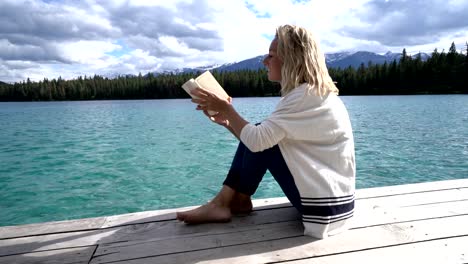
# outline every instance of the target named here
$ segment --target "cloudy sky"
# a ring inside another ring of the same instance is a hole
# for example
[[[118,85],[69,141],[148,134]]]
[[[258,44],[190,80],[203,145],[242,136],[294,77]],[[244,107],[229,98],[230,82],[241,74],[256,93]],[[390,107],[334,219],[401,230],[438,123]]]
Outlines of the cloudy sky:
[[[26,79],[37,80],[60,77],[70,79],[82,75],[105,75],[146,73],[150,71],[158,71],[239,61],[267,53],[269,44],[278,25],[289,23],[307,27],[317,35],[323,51],[327,53],[342,51],[366,50],[381,53],[388,51],[399,52],[405,47],[409,53],[430,52],[435,48],[447,50],[453,40],[460,51],[468,39],[468,0],[265,0],[45,0],[0,0],[0,81],[13,82]]]

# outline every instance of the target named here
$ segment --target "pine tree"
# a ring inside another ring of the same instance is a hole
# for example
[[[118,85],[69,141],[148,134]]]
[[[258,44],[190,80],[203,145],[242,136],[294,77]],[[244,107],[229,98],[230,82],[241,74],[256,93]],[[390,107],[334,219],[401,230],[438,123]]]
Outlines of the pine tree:
[[[452,42],[451,47],[450,45],[449,52],[447,54],[447,61],[449,65],[453,65],[455,62],[457,54],[456,47],[454,42]]]
[[[400,63],[403,64],[407,62],[408,58],[408,57],[405,47],[402,52],[402,55],[400,59]]]
[[[465,43],[466,47],[464,58],[464,61],[463,66],[464,70],[462,71],[464,80],[463,82],[463,86],[462,90],[464,93],[468,93],[468,42]]]

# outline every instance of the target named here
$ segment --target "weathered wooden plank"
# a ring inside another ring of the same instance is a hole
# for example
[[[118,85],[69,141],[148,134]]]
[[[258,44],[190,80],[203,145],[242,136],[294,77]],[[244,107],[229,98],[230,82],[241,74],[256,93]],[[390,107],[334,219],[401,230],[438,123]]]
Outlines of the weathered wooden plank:
[[[363,199],[359,199],[356,203],[364,204],[369,203],[373,203],[379,206],[384,207],[416,206],[422,204],[438,203],[450,201],[464,200],[468,200],[468,188],[462,188],[458,189],[455,189],[412,193],[396,195],[397,196],[389,196],[375,197]]]
[[[357,204],[354,217],[352,219],[350,228],[361,228],[370,226],[388,224],[419,220],[454,216],[461,215],[468,215],[468,201],[455,201],[453,202],[449,202],[406,207],[391,208],[376,206],[368,206],[361,204]]]
[[[375,197],[395,195],[411,193],[450,189],[464,188],[468,188],[468,179],[457,179],[453,180],[436,181],[419,183],[410,184],[379,187],[372,188],[358,189],[356,194],[356,198],[361,199]]]
[[[195,208],[198,206],[189,206],[191,207],[178,208],[158,210],[151,211],[139,212],[127,214],[108,216],[105,222],[102,226],[102,228],[106,228],[124,225],[145,223],[152,222],[172,220],[176,219],[176,212],[190,210]]]
[[[407,244],[396,246],[339,254],[314,258],[310,258],[282,263],[295,264],[330,264],[353,263],[361,263],[365,261],[367,263],[391,264],[398,263],[432,263],[436,264],[447,263],[464,263],[468,262],[468,235],[461,237],[457,237],[424,242]]]
[[[131,251],[137,249],[133,246],[125,248],[121,247],[115,249],[114,254],[98,256],[92,259],[91,263],[106,263],[112,261],[122,261],[133,264],[150,263],[194,263],[216,261],[224,263],[262,263],[295,260],[302,258],[313,258],[349,252],[369,250],[412,243],[417,243],[454,237],[468,236],[468,216],[461,216],[424,220],[404,223],[353,229],[340,235],[321,240],[315,240],[304,236],[280,239],[273,239],[260,242],[229,246],[224,244],[221,246],[213,244],[212,248],[206,248],[202,250],[189,250],[176,254],[157,255],[159,243],[151,243],[139,245],[138,252]],[[184,240],[174,241],[177,248]],[[200,244],[207,241],[200,242],[205,238],[199,237]],[[257,233],[249,236],[261,235]],[[166,242],[165,247],[169,246]]]
[[[186,236],[170,238],[142,241],[134,242],[136,241],[118,243],[106,244],[101,245],[97,250],[91,262],[92,263],[102,263],[130,259],[137,257],[145,257],[157,255],[163,255],[214,248],[253,243],[291,237],[298,237],[303,235],[303,231],[301,223],[297,221],[295,222],[275,223],[267,225],[257,226],[247,229],[239,229],[232,233],[214,234],[184,237]]]
[[[452,180],[401,185],[372,188],[362,189],[357,190],[356,199],[365,199],[377,197],[426,192],[445,190],[445,189],[452,190],[450,189],[468,188],[468,179],[461,179],[457,180]],[[133,223],[142,223],[154,221],[162,221],[175,219],[175,212],[189,210],[194,208],[197,206],[192,206],[190,207],[180,208],[151,211],[120,215],[112,216],[108,217],[105,224],[101,227],[105,228]],[[252,202],[256,210],[262,210],[281,207],[291,206],[291,205],[286,197],[280,197],[276,198],[257,199]]]
[[[0,256],[23,254],[41,251],[63,249],[75,247],[80,247],[93,246],[97,245],[100,239],[106,236],[110,236],[118,230],[98,230],[96,231],[91,231],[77,232],[58,234],[47,235],[28,237],[0,240]]]
[[[132,241],[136,244],[146,240],[172,238],[180,236],[192,236],[228,233],[234,232],[240,228],[248,228],[252,226],[277,222],[292,221],[299,218],[294,207],[256,211],[248,217],[235,217],[232,222],[226,224],[187,226],[176,221],[153,222],[142,224],[138,224],[107,229],[101,231],[77,232],[4,240],[0,240],[0,255],[15,254],[37,251],[38,248],[55,249],[73,246],[87,246],[99,243],[111,243],[123,241]],[[467,191],[453,190],[438,192],[436,196],[430,193],[407,194],[403,200],[393,196],[389,198],[375,198],[376,203],[372,203],[372,199],[357,203],[355,216],[352,227],[360,227],[383,224],[437,217],[449,216],[468,213],[467,203],[437,203],[433,205],[429,204],[419,208],[404,207],[415,203],[411,201],[431,199],[437,200],[437,196],[451,197],[455,200],[459,199],[461,194],[466,195]],[[381,203],[393,204],[385,200],[395,200],[395,206],[401,207],[400,209],[380,206]]]
[[[135,225],[131,227],[123,228],[112,237],[102,239],[99,243],[112,243],[118,241],[143,241],[149,239],[165,239],[177,237],[198,236],[202,234],[215,234],[232,233],[246,228],[248,229],[267,224],[297,221],[300,219],[300,215],[295,208],[288,207],[271,210],[256,211],[248,216],[238,217],[234,217],[231,222],[218,224],[192,225],[186,225],[176,220],[172,221],[150,223]]]
[[[150,222],[171,220],[175,219],[175,212],[189,210],[195,207],[187,207],[185,208],[179,208],[135,213],[103,217],[43,223],[27,225],[0,227],[0,239],[28,236],[75,231],[83,231],[116,226]],[[377,197],[419,192],[429,192],[435,190],[464,188],[468,188],[468,179],[461,179],[459,180],[453,180],[434,182],[392,186],[364,189],[359,189],[356,196],[358,200]],[[290,202],[284,197],[276,198],[260,199],[252,201],[256,210],[262,210],[281,207],[290,206]]]
[[[27,227],[32,227],[34,237],[27,237],[15,239],[0,239],[0,255],[16,254],[44,250],[65,248],[69,247],[94,245],[98,243],[106,243],[111,244],[126,241],[141,243],[155,238],[160,240],[165,238],[176,239],[178,236],[188,238],[192,236],[214,234],[219,235],[236,231],[240,226],[249,228],[249,224],[253,226],[262,223],[281,221],[292,221],[295,217],[293,208],[281,208],[281,209],[257,211],[252,216],[241,218],[236,218],[230,224],[216,225],[186,226],[169,219],[162,219],[161,223],[153,223],[154,219],[141,218],[142,215],[115,223],[122,227],[100,231],[96,230],[86,232],[77,232],[40,236],[35,236],[43,232],[68,232],[64,229],[66,222],[48,223],[39,231],[35,231],[34,225],[22,226],[18,227],[20,232],[25,232]],[[361,227],[401,221],[411,221],[416,219],[447,216],[466,213],[467,203],[458,203],[452,201],[459,201],[467,198],[467,190],[463,188],[455,188],[444,191],[423,192],[385,197],[381,197],[358,200],[356,210],[355,227]],[[78,229],[95,228],[99,225],[104,226],[105,218],[99,218],[97,223],[87,219],[74,221]],[[278,199],[265,199],[262,204],[274,207],[278,201],[284,202],[285,197]],[[141,221],[144,225],[131,225],[135,221]],[[163,216],[166,212],[156,212],[155,213]],[[9,232],[17,237],[18,233]],[[429,212],[428,207],[433,207]],[[57,229],[53,224],[58,224]],[[288,206],[283,204],[279,207]],[[445,206],[445,211],[441,210]]]
[[[420,183],[404,185],[391,186],[374,188],[362,189],[357,190],[357,199],[364,199],[376,197],[415,193],[436,191],[448,189],[468,188],[468,179],[461,179],[459,180],[452,180],[433,182]],[[106,219],[106,223],[102,227],[104,228],[135,223],[142,223],[154,221],[162,221],[175,219],[175,212],[189,210],[194,208],[197,206],[192,206],[190,207],[180,208],[151,211],[120,215],[110,216]],[[257,199],[252,202],[256,210],[262,210],[281,207],[290,206],[291,205],[286,197],[280,197],[276,198]]]
[[[18,255],[14,255],[10,256],[0,257],[0,264],[47,264],[87,264],[91,258],[95,250],[96,246],[90,246],[88,247],[84,247],[65,249],[54,250],[37,252]]]
[[[256,199],[252,201],[254,209],[257,210],[266,210],[274,208],[278,208],[292,206],[292,205],[286,197],[277,197],[273,198],[261,199]]]
[[[222,224],[201,225],[189,226],[175,220],[169,221],[147,223],[121,226],[107,229],[81,232],[74,232],[9,239],[0,240],[0,256],[12,254],[17,254],[31,252],[39,250],[47,250],[71,247],[95,245],[99,243],[110,243],[122,241],[138,241],[157,238],[160,239],[187,235],[210,234],[214,234],[235,232],[241,228],[254,228],[259,225],[297,220],[300,216],[294,208],[281,208],[273,210],[268,210],[255,212],[251,215],[247,217],[236,217],[230,223]]]
[[[112,243],[122,241],[132,241],[136,244],[146,240],[194,236],[212,234],[219,234],[235,232],[256,225],[281,221],[290,221],[298,218],[294,208],[284,208],[280,209],[270,210],[259,212],[255,212],[253,216],[236,218],[228,224],[187,226],[174,221],[159,223],[150,223],[123,227],[99,232],[100,231],[60,234],[39,237],[23,238],[5,241],[0,241],[0,255],[15,254],[34,251],[40,249],[55,249],[70,246],[80,246],[93,245],[99,243]],[[420,206],[415,208],[405,207],[390,211],[385,208],[379,207],[372,207],[362,208],[358,203],[355,219],[351,227],[362,227],[366,226],[437,217],[441,217],[468,213],[468,203],[458,202],[452,203],[448,203]]]
[[[371,198],[357,201],[355,205],[355,216],[353,220],[356,226],[362,226],[387,223],[402,221],[416,219],[419,215],[420,219],[435,217],[440,217],[459,214],[466,214],[468,207],[468,189],[456,189],[450,190],[407,194],[395,196]]]
[[[74,220],[60,221],[13,226],[6,226],[0,227],[0,239],[14,238],[19,237],[59,233],[63,232],[82,231],[92,230],[117,226],[160,221],[175,220],[175,212],[190,210],[199,206],[191,206],[189,207],[167,209],[141,212],[103,217],[79,219]],[[274,198],[253,200],[254,206],[274,205],[276,207],[280,207],[276,202],[281,201],[287,202],[287,198],[281,197],[283,198]]]
[[[454,189],[438,191],[439,190],[424,192],[420,192],[404,194],[393,197],[391,201],[386,197],[379,196],[376,198],[369,197],[358,201],[357,203],[381,203],[381,208],[383,205],[402,206],[410,206],[418,203],[439,202],[452,201],[458,199],[468,199],[468,188],[466,189]],[[185,207],[187,208],[170,209],[162,210],[112,216],[107,217],[106,221],[102,226],[102,228],[106,228],[125,225],[146,223],[160,221],[174,220],[176,211],[183,211],[192,209],[196,207]],[[254,200],[253,203],[256,211],[278,208],[291,207],[291,205],[285,197],[281,197],[279,198],[274,198]]]
[[[196,236],[217,234],[230,233],[243,230],[243,228],[278,222],[292,221],[297,218],[297,212],[292,208],[284,208],[280,209],[274,209],[262,212],[255,212],[252,216],[239,218],[234,218],[231,223],[212,225],[204,225],[188,226],[175,222],[167,222],[163,224],[156,224],[152,223],[133,228],[128,231],[122,230],[116,233],[111,237],[106,237],[99,242],[104,243],[111,243],[121,241],[140,243],[146,240],[159,240],[173,238],[186,238],[192,236]],[[430,218],[468,214],[468,201],[451,202],[423,205],[415,207],[405,207],[388,209],[381,207],[376,207],[372,204],[365,205],[356,207],[356,215],[351,225],[351,228],[360,228],[375,225],[380,225],[408,221],[420,220]]]
[[[172,220],[176,219],[176,212],[180,212],[190,210],[195,208],[199,206],[192,206],[188,207],[150,211],[140,212],[128,214],[116,215],[107,217],[106,222],[102,226],[102,228],[106,228],[124,225],[162,221]],[[255,211],[276,208],[291,207],[289,200],[285,197],[277,197],[279,198],[256,199],[252,201]]]
[[[99,217],[95,218],[89,218],[83,219],[62,221],[33,224],[14,226],[10,226],[0,227],[0,239],[28,236],[44,234],[56,233],[74,231],[78,231],[91,230],[100,228],[105,223],[106,217]]]

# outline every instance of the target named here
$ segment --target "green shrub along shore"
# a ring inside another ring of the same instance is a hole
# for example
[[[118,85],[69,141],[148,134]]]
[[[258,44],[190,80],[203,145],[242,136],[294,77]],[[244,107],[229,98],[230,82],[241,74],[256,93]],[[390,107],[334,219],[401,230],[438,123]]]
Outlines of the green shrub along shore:
[[[362,64],[357,68],[329,68],[330,74],[340,90],[340,95],[382,95],[413,94],[452,94],[457,93],[464,94],[468,93],[468,42],[465,54],[457,52],[453,42],[448,52],[434,50],[430,57],[424,62],[419,55],[413,59],[403,50],[401,58],[397,61],[376,65],[370,62],[366,65]],[[180,87],[187,80],[195,77],[201,73],[164,74],[155,75],[151,73],[135,76],[122,76],[111,79],[96,75],[92,77],[86,76],[71,80],[56,79],[33,82],[29,80],[12,84],[0,83],[0,101],[49,101],[72,100],[146,99],[188,98],[187,94]],[[279,95],[279,84],[268,82],[265,68],[257,70],[242,70],[231,72],[212,72],[215,77],[230,95],[234,97],[250,97],[273,96]]]

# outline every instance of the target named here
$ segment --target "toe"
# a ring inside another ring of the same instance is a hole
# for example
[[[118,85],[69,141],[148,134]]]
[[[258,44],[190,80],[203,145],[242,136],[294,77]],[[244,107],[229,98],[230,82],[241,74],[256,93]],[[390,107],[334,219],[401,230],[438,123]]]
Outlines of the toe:
[[[182,212],[177,212],[176,215],[176,219],[180,221],[184,221],[185,219],[185,214],[181,213]]]

